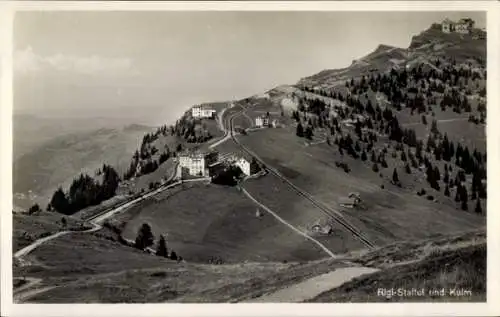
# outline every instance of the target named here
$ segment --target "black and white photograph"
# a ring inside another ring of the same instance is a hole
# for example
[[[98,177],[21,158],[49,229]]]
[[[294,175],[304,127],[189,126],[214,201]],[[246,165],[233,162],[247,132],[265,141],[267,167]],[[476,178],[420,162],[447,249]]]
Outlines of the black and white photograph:
[[[14,12],[12,35],[12,211],[1,211],[12,217],[12,302],[16,304],[279,303],[487,303],[487,146],[488,98],[487,10],[357,11],[260,10],[23,10]]]

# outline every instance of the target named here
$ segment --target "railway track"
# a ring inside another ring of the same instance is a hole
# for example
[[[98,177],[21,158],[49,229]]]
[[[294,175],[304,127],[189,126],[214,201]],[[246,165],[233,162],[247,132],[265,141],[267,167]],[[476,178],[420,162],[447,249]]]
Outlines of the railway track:
[[[375,245],[367,237],[362,234],[362,232],[344,218],[341,213],[326,206],[316,200],[308,193],[298,187],[285,177],[276,169],[268,165],[255,153],[239,142],[235,137],[233,133],[233,118],[240,113],[236,113],[229,118],[229,132],[233,141],[247,153],[252,156],[261,163],[273,174],[285,182],[301,196],[308,200],[322,212],[349,232],[366,246],[371,249],[375,248]]]

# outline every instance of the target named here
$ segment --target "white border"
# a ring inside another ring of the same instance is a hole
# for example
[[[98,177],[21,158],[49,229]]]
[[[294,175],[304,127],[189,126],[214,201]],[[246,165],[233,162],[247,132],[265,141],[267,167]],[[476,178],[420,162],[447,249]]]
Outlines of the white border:
[[[0,142],[1,150],[0,162],[1,250],[1,316],[163,316],[167,315],[182,316],[202,315],[207,316],[269,316],[328,316],[335,315],[386,316],[450,315],[469,316],[500,315],[500,307],[495,300],[500,294],[499,254],[500,239],[498,214],[493,207],[499,202],[494,194],[494,188],[500,188],[499,152],[500,136],[496,124],[499,119],[499,105],[498,90],[500,82],[499,46],[500,40],[499,3],[489,1],[393,1],[383,2],[367,1],[351,2],[345,1],[331,2],[181,2],[31,2],[0,2],[0,56],[2,57],[1,72]],[[12,304],[12,246],[11,242],[12,222],[11,212],[12,208],[12,64],[12,31],[13,13],[17,10],[93,10],[106,11],[110,10],[129,11],[179,10],[262,11],[459,11],[487,11],[488,51],[488,125],[487,129],[488,161],[488,242],[488,261],[487,280],[488,292],[486,304],[417,304],[413,303],[397,304],[203,304],[66,304],[62,305],[50,304]]]

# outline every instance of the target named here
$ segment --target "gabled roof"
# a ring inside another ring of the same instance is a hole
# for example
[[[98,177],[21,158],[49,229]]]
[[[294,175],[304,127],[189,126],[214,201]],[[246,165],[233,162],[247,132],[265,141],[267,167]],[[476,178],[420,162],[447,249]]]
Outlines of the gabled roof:
[[[447,18],[444,20],[443,20],[442,24],[453,24],[454,22]]]

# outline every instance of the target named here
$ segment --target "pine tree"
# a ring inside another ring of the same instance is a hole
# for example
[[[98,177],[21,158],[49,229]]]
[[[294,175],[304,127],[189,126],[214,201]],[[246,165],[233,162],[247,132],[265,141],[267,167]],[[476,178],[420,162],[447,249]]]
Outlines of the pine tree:
[[[440,174],[440,172],[438,167],[437,164],[434,168],[434,178],[437,182],[438,181],[441,179]]]
[[[480,204],[480,199],[478,198],[476,203],[475,212],[478,214],[482,214],[483,210],[482,212],[481,202]]]
[[[304,137],[304,132],[302,124],[299,122],[296,129],[296,135],[299,137]]]
[[[468,210],[468,206],[467,201],[462,201],[461,205],[461,209],[465,211],[466,211]]]
[[[377,164],[378,163],[374,163],[372,167],[372,170],[377,173],[378,171],[379,173],[379,168]]]
[[[394,168],[392,178],[394,184],[397,184],[399,181],[399,179],[396,168]]]
[[[432,185],[434,183],[434,179],[435,175],[434,170],[431,165],[428,165],[426,171],[426,178],[428,183]]]
[[[367,155],[365,151],[366,150],[363,150],[361,156],[362,161],[366,161],[367,159]]]
[[[434,119],[433,119],[431,127],[431,132],[435,134],[438,134],[439,132],[437,125],[437,121]]]
[[[405,169],[407,174],[411,174],[411,169],[409,164],[407,163],[406,162]]]
[[[66,196],[61,187],[59,187],[54,193],[50,202],[50,205],[58,212],[64,214],[69,214],[70,212],[70,207],[69,202]]]
[[[307,126],[307,127],[304,134],[305,134],[305,136],[308,140],[312,140],[313,135],[313,131],[311,126]]]
[[[150,225],[146,223],[144,223],[138,231],[137,236],[135,240],[135,247],[142,250],[152,245],[153,245],[154,239],[153,233],[152,233]]]
[[[465,186],[462,186],[462,188],[461,197],[460,197],[462,201],[468,202],[468,194],[467,190]]]
[[[168,253],[165,237],[162,235],[160,235],[160,237],[156,251],[156,255],[158,256],[167,257]]]
[[[454,200],[456,201],[454,202],[459,202],[460,200],[461,185],[458,185],[456,190],[456,194]]]
[[[450,196],[450,192],[448,184],[446,184],[445,191],[444,190],[444,195],[448,197]]]
[[[405,161],[406,163],[407,159],[404,149],[401,153],[401,159],[404,163]]]

